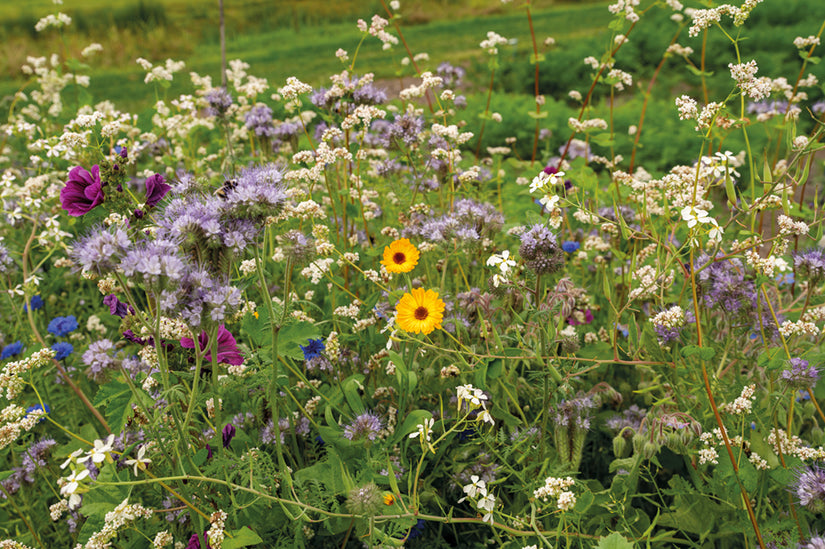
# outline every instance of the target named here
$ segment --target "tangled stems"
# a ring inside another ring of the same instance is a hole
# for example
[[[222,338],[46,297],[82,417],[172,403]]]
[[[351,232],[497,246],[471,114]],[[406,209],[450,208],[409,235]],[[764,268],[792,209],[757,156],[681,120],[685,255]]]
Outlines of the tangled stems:
[[[105,429],[109,433],[113,433],[107,422],[99,411],[94,407],[80,387],[73,381],[59,361],[51,359],[61,377],[85,406]],[[28,263],[32,244],[34,241],[38,224],[33,220],[31,233],[25,245],[22,257],[22,267],[24,280],[29,280]],[[32,332],[37,340],[42,346],[47,347],[47,344],[37,328],[34,318],[32,307],[27,307],[27,319]]]

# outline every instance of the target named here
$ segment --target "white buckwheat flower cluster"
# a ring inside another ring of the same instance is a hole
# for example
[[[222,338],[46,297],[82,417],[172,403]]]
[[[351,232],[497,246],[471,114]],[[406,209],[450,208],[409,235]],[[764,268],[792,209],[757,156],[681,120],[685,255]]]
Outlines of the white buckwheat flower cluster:
[[[507,44],[508,40],[502,36],[492,31],[487,31],[487,39],[483,40],[479,45],[481,48],[486,50],[488,54],[492,55],[496,55],[498,52],[498,46]]]
[[[25,383],[20,376],[33,369],[47,365],[56,354],[53,349],[43,348],[28,357],[21,360],[9,363],[5,366],[0,374],[0,391],[5,390],[6,399],[10,401],[14,400],[22,390]]]
[[[21,434],[30,430],[41,420],[45,413],[42,409],[38,409],[28,412],[23,408],[15,404],[11,404],[0,412],[0,450],[13,443]]]
[[[85,545],[81,546],[78,544],[75,548],[92,549],[98,549],[112,546],[111,541],[116,538],[120,529],[130,525],[134,521],[139,518],[150,518],[153,511],[138,504],[128,504],[128,498],[122,502],[112,511],[105,515],[103,528],[98,532],[93,533]]]
[[[794,46],[800,49],[808,48],[808,47],[820,45],[820,38],[812,35],[811,35],[806,38],[800,36],[795,38],[793,42]]]
[[[815,449],[804,445],[803,441],[798,436],[793,435],[789,438],[787,433],[782,429],[776,429],[774,428],[770,430],[767,441],[777,455],[793,455],[805,461],[814,460],[821,460],[825,459],[825,449],[821,446]]]
[[[209,544],[214,547],[221,547],[225,537],[224,530],[225,521],[228,515],[222,510],[218,510],[210,516],[210,521],[211,525],[207,533]]]
[[[819,330],[814,323],[801,320],[794,322],[786,319],[779,328],[780,334],[786,339],[792,336],[798,335],[811,336],[815,336],[819,335]]]
[[[685,322],[685,315],[683,309],[678,305],[672,307],[665,311],[663,311],[650,318],[650,322],[656,325],[659,325],[671,329],[683,326]]]
[[[562,511],[567,511],[573,508],[576,502],[576,497],[573,492],[568,490],[575,483],[574,479],[569,476],[565,478],[547,477],[544,485],[534,491],[534,497],[542,500],[546,502],[551,498],[557,499],[557,508]]]
[[[785,215],[779,215],[777,222],[779,226],[779,234],[782,236],[803,236],[809,234],[809,226],[805,223],[801,221],[795,221],[791,218]]]
[[[646,299],[654,297],[662,290],[667,288],[674,282],[674,275],[673,271],[659,274],[653,266],[646,265],[634,272],[632,277],[634,281],[638,281],[638,286],[632,290],[629,295],[629,300],[640,299]]]
[[[735,64],[731,63],[728,65],[731,73],[731,77],[736,81],[743,93],[755,101],[758,101],[770,95],[772,88],[772,80],[766,77],[754,78],[758,68],[756,60],[752,60],[746,63]]]
[[[727,403],[720,406],[720,410],[729,414],[736,415],[742,415],[751,412],[756,386],[753,384],[744,387],[741,392],[740,396],[731,403]]]

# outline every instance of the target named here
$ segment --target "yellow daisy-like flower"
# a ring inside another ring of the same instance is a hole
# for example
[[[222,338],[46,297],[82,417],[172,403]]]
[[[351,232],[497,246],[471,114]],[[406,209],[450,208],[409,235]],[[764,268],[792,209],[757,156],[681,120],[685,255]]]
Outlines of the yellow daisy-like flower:
[[[425,290],[421,288],[417,288],[403,295],[396,307],[396,322],[399,327],[407,332],[429,334],[436,328],[440,329],[446,304],[438,297],[438,293],[432,290]]]
[[[384,493],[383,497],[383,501],[385,505],[390,506],[394,504],[395,500],[395,496],[393,494],[386,492],[388,493]]]
[[[390,273],[403,273],[410,272],[417,264],[420,257],[420,252],[408,239],[404,238],[394,241],[384,249],[382,263]]]

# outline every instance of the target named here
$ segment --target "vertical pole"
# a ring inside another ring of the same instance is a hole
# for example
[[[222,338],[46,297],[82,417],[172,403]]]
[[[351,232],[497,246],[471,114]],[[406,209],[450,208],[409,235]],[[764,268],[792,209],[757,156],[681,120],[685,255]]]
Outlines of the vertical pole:
[[[227,86],[226,75],[226,50],[225,31],[224,8],[224,0],[219,0],[219,10],[220,14],[219,18],[220,36],[221,58],[221,85],[225,90]]]

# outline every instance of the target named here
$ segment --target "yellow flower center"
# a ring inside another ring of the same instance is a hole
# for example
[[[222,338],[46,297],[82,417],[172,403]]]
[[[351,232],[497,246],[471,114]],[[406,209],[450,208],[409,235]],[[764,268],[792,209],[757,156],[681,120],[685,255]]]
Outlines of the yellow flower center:
[[[426,319],[429,315],[429,311],[426,307],[420,306],[414,311],[414,316],[417,320],[422,321]]]

